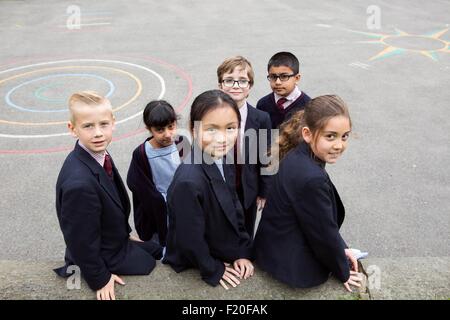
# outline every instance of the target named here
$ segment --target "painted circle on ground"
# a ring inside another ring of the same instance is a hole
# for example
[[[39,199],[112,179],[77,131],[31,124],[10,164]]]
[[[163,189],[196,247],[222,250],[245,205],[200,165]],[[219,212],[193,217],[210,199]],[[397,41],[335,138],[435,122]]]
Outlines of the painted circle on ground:
[[[122,73],[128,76],[134,80],[137,84],[137,88],[136,92],[133,97],[121,105],[113,109],[113,112],[117,111],[123,108],[134,101],[141,94],[142,90],[142,83],[136,76],[129,72],[119,69],[110,67],[100,66],[65,66],[63,67],[57,67],[41,69],[36,70],[20,74],[1,80],[0,81],[0,85],[7,81],[39,72],[51,71],[63,69],[78,69],[93,68],[110,70],[116,72]],[[65,124],[68,121],[46,122],[28,122],[12,121],[0,119],[0,123],[4,123],[17,125],[32,126],[44,126]],[[23,67],[9,69],[4,71],[0,71],[0,75],[4,72],[13,70],[22,69]],[[13,135],[12,137],[26,137],[23,135]],[[160,91],[163,95],[165,91],[165,86],[163,86],[164,91]],[[8,137],[8,135],[4,135],[0,134],[0,138],[1,136]],[[161,78],[163,84],[165,84],[161,76]],[[66,60],[72,62],[74,60]],[[29,66],[35,66],[34,64]],[[40,138],[43,135],[39,135]],[[66,133],[63,135],[67,135]]]
[[[153,63],[164,67],[175,72],[178,78],[183,79],[187,84],[187,91],[181,102],[175,108],[176,112],[181,112],[187,106],[188,102],[192,96],[193,90],[193,85],[191,77],[188,73],[178,66],[167,62],[166,61],[143,55],[123,56],[116,56],[118,55],[109,57],[114,60],[98,59],[73,59],[73,58],[61,60],[46,62],[31,64],[20,67],[14,67],[6,70],[0,71],[0,75],[6,73],[43,65],[72,62],[97,62],[104,63],[110,62],[132,66],[149,72],[153,72],[153,70],[140,65],[114,59],[136,59]],[[68,151],[73,150],[73,142],[72,144],[56,147],[23,150],[17,149],[0,149],[0,154],[43,154]],[[120,141],[146,132],[146,128],[142,128],[114,137],[112,141]],[[0,137],[15,138],[30,138],[41,137],[42,136],[21,135],[10,135],[0,133]],[[165,92],[165,83],[161,76],[155,72],[155,74],[162,85],[162,89],[158,99],[161,99]],[[128,121],[142,114],[142,111],[141,111],[133,115],[116,123]],[[48,135],[41,135],[44,137],[48,137]],[[61,134],[57,134],[57,136],[61,136]]]
[[[41,112],[45,113],[58,112],[67,112],[67,106],[63,109],[49,110],[42,110],[36,109],[36,107],[32,108],[28,107],[28,108],[23,107],[16,104],[11,100],[11,95],[18,89],[31,83],[48,79],[60,77],[88,77],[97,79],[105,81],[109,86],[109,90],[105,96],[107,98],[109,98],[115,90],[114,84],[109,80],[103,77],[94,74],[74,73],[75,74],[67,73],[57,74],[45,76],[26,81],[14,87],[8,91],[5,97],[5,102],[10,106],[19,110],[29,112]]]
[[[49,102],[56,102],[61,103],[65,101],[65,99],[63,98],[50,98],[45,96],[44,94],[48,89],[53,88],[57,88],[64,87],[64,84],[60,82],[54,82],[47,85],[41,87],[35,90],[34,95],[37,99]],[[63,88],[63,90],[67,91],[67,88]]]

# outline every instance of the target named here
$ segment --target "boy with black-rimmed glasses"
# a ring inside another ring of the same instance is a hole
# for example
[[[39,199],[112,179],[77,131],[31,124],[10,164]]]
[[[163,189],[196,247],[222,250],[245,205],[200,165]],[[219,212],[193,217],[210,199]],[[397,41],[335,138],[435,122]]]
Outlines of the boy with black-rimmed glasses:
[[[268,65],[268,74],[267,79],[269,80],[271,88],[273,92],[265,96],[258,101],[256,108],[269,113],[271,120],[272,129],[279,128],[280,124],[288,120],[296,112],[303,109],[305,104],[311,99],[307,94],[303,92],[298,88],[298,84],[301,78],[299,71],[299,62],[295,55],[289,52],[279,52],[270,58]]]

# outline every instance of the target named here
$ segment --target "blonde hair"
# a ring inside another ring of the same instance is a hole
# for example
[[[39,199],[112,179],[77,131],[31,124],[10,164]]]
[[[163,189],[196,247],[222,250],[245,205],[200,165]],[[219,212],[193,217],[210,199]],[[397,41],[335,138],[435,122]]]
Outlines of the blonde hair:
[[[351,128],[351,119],[345,102],[338,95],[323,95],[315,98],[309,101],[305,106],[304,110],[298,111],[287,121],[280,126],[280,134],[275,145],[274,146],[271,151],[272,159],[279,159],[280,162],[285,157],[287,153],[298,145],[303,141],[301,130],[304,127],[308,127],[313,135],[314,139],[315,140],[331,118],[338,116],[343,116],[349,119],[350,125]]]
[[[217,69],[218,84],[219,83],[221,83],[223,79],[222,78],[225,73],[231,73],[236,67],[240,67],[243,69],[247,70],[247,77],[248,75],[250,85],[253,86],[254,82],[254,72],[252,68],[251,64],[247,59],[242,56],[236,56],[225,59],[222,63]]]
[[[70,121],[73,125],[75,122],[75,115],[74,117],[75,112],[74,110],[76,104],[80,103],[91,106],[97,106],[109,101],[108,99],[104,97],[93,91],[82,91],[72,94],[68,101],[70,116]]]

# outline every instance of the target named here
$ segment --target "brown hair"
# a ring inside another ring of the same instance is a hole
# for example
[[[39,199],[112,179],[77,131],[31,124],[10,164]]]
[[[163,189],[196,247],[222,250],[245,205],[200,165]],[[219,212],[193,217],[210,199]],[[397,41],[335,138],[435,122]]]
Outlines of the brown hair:
[[[218,84],[219,83],[221,83],[223,79],[222,78],[225,73],[231,73],[236,67],[240,67],[247,70],[247,75],[249,79],[250,86],[253,86],[254,82],[254,72],[252,68],[251,64],[247,59],[242,56],[235,56],[226,59],[222,63],[217,69]]]
[[[323,95],[310,100],[305,106],[304,110],[298,111],[287,121],[280,126],[280,134],[277,141],[272,150],[272,155],[279,158],[279,162],[285,157],[287,153],[298,145],[303,141],[301,130],[304,127],[308,127],[313,135],[314,140],[316,140],[319,134],[323,129],[331,118],[338,116],[343,116],[349,119],[351,127],[351,119],[345,102],[338,95]]]
[[[74,106],[78,103],[82,103],[91,106],[96,106],[101,104],[109,100],[104,97],[93,91],[82,91],[72,94],[68,101],[70,116],[70,121],[73,125],[75,123],[74,110]]]

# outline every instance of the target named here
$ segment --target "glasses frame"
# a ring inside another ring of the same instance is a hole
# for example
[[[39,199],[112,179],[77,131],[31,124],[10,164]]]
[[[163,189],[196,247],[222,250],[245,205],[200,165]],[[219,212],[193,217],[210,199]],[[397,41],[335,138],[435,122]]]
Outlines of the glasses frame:
[[[277,74],[267,75],[267,80],[271,82],[276,82],[279,78],[281,82],[285,82],[289,81],[290,78],[293,77],[297,76],[297,74],[283,74],[275,75]],[[282,77],[287,77],[284,81],[282,78]],[[272,79],[273,76],[276,79]]]
[[[238,87],[242,89],[248,88],[250,85],[250,80],[246,79],[241,79],[237,80],[233,79],[223,79],[221,82],[225,87],[232,88],[234,87],[235,83],[237,83]],[[233,84],[230,86],[226,85],[225,82],[226,81],[233,81]],[[248,83],[244,86],[241,86],[239,82],[241,81],[245,81]]]

